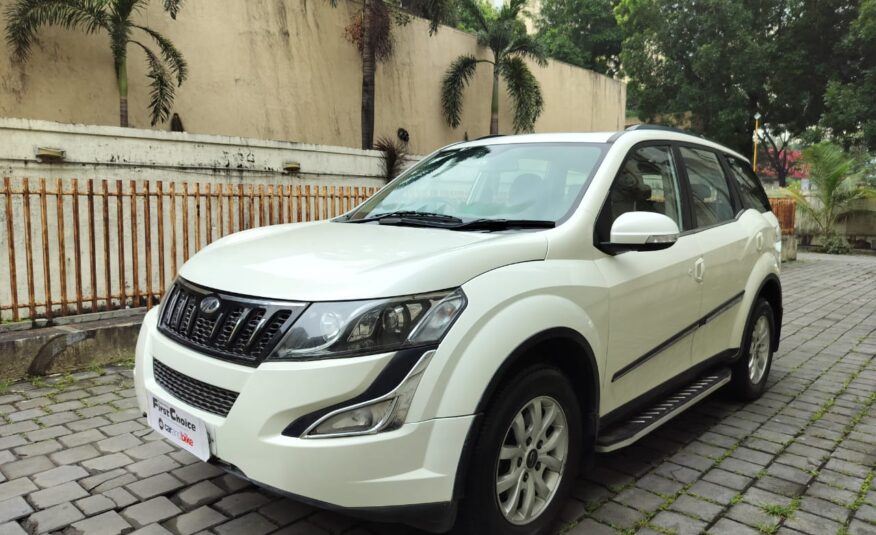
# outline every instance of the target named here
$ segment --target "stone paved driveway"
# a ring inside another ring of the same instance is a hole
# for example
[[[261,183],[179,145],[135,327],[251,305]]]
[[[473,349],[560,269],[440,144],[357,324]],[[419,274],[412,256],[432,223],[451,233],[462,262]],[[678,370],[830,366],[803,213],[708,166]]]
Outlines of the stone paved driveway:
[[[759,401],[747,404],[730,403],[719,394],[628,449],[597,457],[595,470],[577,482],[573,499],[566,505],[558,531],[576,535],[612,533],[843,534],[876,535],[876,415],[876,258],[801,256],[801,261],[786,267],[784,275],[786,310],[782,347],[773,366],[769,390]],[[410,528],[363,523],[338,514],[316,510],[257,489],[170,446],[148,430],[135,407],[129,370],[120,368],[53,379],[44,383],[11,385],[0,396],[0,529],[0,535],[29,532],[188,534],[208,530],[220,535],[279,532],[290,534],[416,534]]]

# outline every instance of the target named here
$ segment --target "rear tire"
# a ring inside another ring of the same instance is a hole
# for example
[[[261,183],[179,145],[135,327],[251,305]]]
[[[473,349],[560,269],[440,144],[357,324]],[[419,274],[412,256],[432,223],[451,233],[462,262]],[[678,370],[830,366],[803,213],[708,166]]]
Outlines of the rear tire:
[[[539,535],[547,533],[569,494],[578,472],[582,450],[582,414],[578,399],[569,381],[561,371],[553,367],[538,366],[525,369],[509,381],[495,395],[486,412],[474,448],[466,488],[455,533],[482,534]]]
[[[733,366],[732,381],[730,387],[731,393],[737,398],[744,401],[749,401],[759,398],[765,389],[772,361],[773,349],[773,338],[776,331],[774,327],[774,315],[771,305],[764,298],[759,298],[755,303],[748,321],[741,349],[741,355]]]

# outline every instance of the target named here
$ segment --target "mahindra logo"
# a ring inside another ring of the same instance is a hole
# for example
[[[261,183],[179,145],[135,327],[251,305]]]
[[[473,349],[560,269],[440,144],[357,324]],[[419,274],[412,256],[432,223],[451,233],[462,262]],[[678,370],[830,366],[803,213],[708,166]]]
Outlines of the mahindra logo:
[[[200,301],[199,308],[202,313],[206,315],[211,315],[217,312],[221,305],[221,301],[217,297],[213,296],[209,296]]]

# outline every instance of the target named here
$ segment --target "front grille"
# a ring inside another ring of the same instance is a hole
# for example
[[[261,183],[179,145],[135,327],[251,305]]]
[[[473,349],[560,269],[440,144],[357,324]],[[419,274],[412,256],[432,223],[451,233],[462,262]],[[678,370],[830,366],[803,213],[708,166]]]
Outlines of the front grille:
[[[305,308],[306,304],[257,299],[222,293],[198,286],[178,278],[163,301],[159,319],[159,331],[174,340],[207,355],[245,365],[256,366],[269,355],[286,331]],[[215,311],[202,312],[201,302],[208,297],[217,298],[220,304]]]
[[[168,392],[179,400],[200,409],[223,417],[227,416],[238,396],[238,393],[205,383],[176,371],[157,360],[153,358],[153,373],[157,383]]]

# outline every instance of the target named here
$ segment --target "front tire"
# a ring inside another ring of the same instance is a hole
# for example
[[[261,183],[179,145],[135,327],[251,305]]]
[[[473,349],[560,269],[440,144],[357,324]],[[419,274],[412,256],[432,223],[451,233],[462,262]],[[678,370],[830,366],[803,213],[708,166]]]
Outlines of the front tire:
[[[764,298],[759,298],[756,302],[748,322],[741,350],[741,355],[733,367],[731,390],[734,396],[743,401],[749,401],[759,398],[765,389],[772,361],[773,349],[773,336],[776,331],[774,327],[774,315],[771,305]]]
[[[568,496],[578,471],[582,449],[582,417],[578,399],[568,379],[556,368],[540,366],[527,369],[515,376],[497,393],[486,412],[475,446],[466,488],[466,497],[461,507],[457,533],[483,534],[540,535],[548,532],[554,519]]]

